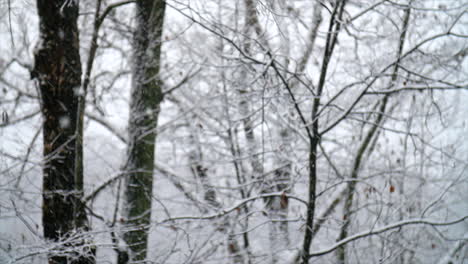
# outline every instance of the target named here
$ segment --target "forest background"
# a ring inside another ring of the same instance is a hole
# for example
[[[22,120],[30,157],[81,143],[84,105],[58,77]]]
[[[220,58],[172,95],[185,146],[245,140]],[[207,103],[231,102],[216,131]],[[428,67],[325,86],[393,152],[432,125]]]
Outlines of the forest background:
[[[1,0],[0,9],[0,263],[308,263],[466,263],[468,259],[468,132],[468,59],[468,3],[462,0],[290,0],[140,0],[122,1],[100,0]]]

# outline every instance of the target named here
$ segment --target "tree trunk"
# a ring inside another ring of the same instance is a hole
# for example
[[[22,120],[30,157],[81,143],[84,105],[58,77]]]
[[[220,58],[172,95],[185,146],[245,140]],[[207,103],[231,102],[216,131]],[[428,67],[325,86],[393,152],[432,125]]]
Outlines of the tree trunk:
[[[311,118],[312,122],[310,127],[309,142],[310,140],[309,161],[309,180],[308,201],[306,222],[303,247],[301,253],[302,264],[306,264],[309,263],[309,253],[313,235],[313,230],[316,202],[316,185],[318,176],[317,171],[318,148],[321,140],[321,134],[319,131],[319,113],[321,97],[323,91],[328,70],[328,66],[334,50],[341,27],[341,21],[345,5],[347,0],[342,0],[336,4],[330,19],[324,54],[322,59],[322,63],[319,81],[317,87],[316,95],[314,99],[311,114]]]
[[[374,135],[378,130],[383,122],[389,98],[389,95],[385,95],[382,101],[376,118],[372,126],[369,130],[357,153],[353,166],[351,177],[352,181],[348,185],[346,192],[343,216],[344,222],[339,234],[338,241],[347,238],[354,198],[358,175],[364,155]],[[405,11],[403,25],[398,44],[397,63],[394,64],[391,80],[391,85],[393,85],[397,82],[399,64],[402,53],[408,27],[411,9],[407,8]],[[347,263],[346,250],[346,246],[341,246],[336,250],[337,259],[337,263],[342,264]]]
[[[79,52],[79,34],[77,25],[78,11],[78,5],[77,1],[53,0],[37,0],[37,6],[40,22],[40,41],[35,51],[35,64],[30,76],[38,80],[41,102],[41,109],[44,120],[43,131],[44,156],[43,179],[43,194],[42,219],[45,238],[55,242],[68,239],[63,247],[48,254],[49,263],[95,263],[94,256],[94,250],[82,239],[76,236],[77,232],[88,230],[88,222],[80,199],[82,191],[82,177],[75,172],[75,160],[77,151],[75,143],[78,103],[78,95],[81,81],[81,64]]]
[[[258,148],[257,140],[254,133],[253,118],[251,116],[251,103],[248,99],[248,95],[249,88],[246,81],[243,81],[242,86],[238,91],[241,98],[239,105],[239,111],[242,116],[242,119],[247,146],[248,151],[251,161],[253,179],[262,181],[260,188],[260,193],[268,193],[281,191],[287,194],[290,190],[291,165],[289,161],[279,158],[278,162],[281,166],[275,173],[267,178],[264,174],[263,162],[260,157],[256,152]],[[289,209],[288,205],[287,196],[284,195],[280,197],[268,197],[264,198],[265,208],[271,221],[269,225],[269,237],[270,239],[272,263],[278,263],[279,259],[278,252],[285,249],[289,246],[289,238],[287,217]],[[255,2],[251,0],[244,0],[246,11],[244,30],[244,35],[247,39],[244,41],[243,46],[245,53],[251,55],[252,51],[251,35],[255,32],[264,48],[270,51],[268,41],[264,39],[263,32],[256,11]],[[283,144],[286,148],[290,146],[290,134],[282,129],[280,135]],[[287,54],[289,51],[289,45],[288,40],[282,42],[282,48],[284,53],[286,69],[289,60]],[[241,69],[241,76],[246,76],[248,72],[245,66]]]
[[[118,263],[125,263],[145,260],[147,256],[148,236],[151,217],[151,207],[157,121],[160,110],[160,104],[163,99],[162,84],[159,78],[161,45],[163,24],[165,9],[165,2],[161,0],[138,0],[136,4],[136,28],[134,36],[134,49],[133,72],[129,124],[128,128],[129,138],[126,163],[123,169],[127,174],[124,192],[124,200],[123,217],[126,227],[124,235],[124,239],[128,247],[126,251],[119,251]]]

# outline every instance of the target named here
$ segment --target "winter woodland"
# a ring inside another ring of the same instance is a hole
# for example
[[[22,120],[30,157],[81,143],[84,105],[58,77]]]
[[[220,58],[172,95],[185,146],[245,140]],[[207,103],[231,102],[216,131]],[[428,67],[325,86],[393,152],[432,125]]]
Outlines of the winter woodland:
[[[94,264],[163,263],[291,264],[326,263],[462,264],[468,262],[468,1],[458,0],[0,0],[0,263]]]

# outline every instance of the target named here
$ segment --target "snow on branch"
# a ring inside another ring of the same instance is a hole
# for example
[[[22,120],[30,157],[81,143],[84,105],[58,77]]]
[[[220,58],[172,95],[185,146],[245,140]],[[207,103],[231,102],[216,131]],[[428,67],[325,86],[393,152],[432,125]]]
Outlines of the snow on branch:
[[[431,220],[423,219],[420,218],[416,219],[410,219],[401,221],[388,225],[382,227],[369,230],[350,236],[342,240],[337,242],[333,245],[325,249],[316,252],[312,252],[309,257],[321,256],[329,253],[341,246],[356,240],[373,235],[379,234],[387,231],[403,227],[409,225],[421,225],[440,226],[444,226],[453,225],[464,221],[468,219],[468,215],[463,216],[463,217],[450,221],[439,222]]]

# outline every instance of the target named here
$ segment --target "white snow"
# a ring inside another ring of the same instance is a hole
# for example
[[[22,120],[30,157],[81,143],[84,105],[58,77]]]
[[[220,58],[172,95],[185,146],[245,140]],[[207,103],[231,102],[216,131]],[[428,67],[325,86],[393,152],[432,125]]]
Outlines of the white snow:
[[[71,122],[70,117],[66,115],[63,115],[59,117],[59,124],[62,129],[65,129],[69,127]]]

